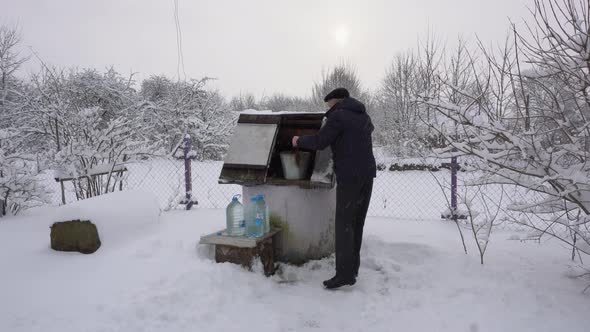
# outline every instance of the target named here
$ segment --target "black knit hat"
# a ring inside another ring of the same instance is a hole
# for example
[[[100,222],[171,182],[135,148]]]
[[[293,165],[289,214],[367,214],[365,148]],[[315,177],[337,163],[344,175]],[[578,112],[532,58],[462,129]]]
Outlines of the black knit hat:
[[[324,101],[325,102],[329,101],[331,99],[341,99],[350,97],[350,95],[347,89],[343,88],[337,88],[335,89],[325,96]]]

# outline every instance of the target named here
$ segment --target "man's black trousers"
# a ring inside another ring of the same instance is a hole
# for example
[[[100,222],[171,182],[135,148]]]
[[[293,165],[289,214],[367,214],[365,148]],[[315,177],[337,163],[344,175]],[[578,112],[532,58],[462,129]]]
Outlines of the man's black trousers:
[[[360,263],[360,253],[364,224],[371,197],[373,182],[373,178],[338,183],[337,188],[337,195],[335,229],[336,275],[344,279],[350,279],[358,274]]]

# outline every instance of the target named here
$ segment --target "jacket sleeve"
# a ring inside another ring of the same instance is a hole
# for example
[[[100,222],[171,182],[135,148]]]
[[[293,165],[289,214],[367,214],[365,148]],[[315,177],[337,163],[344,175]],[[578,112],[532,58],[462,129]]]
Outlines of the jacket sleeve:
[[[306,149],[315,150],[322,150],[329,146],[341,133],[344,125],[337,115],[334,115],[327,119],[324,125],[316,135],[301,136],[298,141],[298,147]]]

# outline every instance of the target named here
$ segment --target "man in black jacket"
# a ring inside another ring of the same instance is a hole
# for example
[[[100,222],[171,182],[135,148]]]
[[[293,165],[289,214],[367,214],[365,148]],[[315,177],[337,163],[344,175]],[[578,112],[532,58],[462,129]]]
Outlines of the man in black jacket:
[[[337,88],[328,94],[324,99],[329,108],[325,115],[327,120],[317,135],[293,137],[292,143],[294,147],[315,150],[323,150],[330,145],[337,182],[337,196],[335,230],[336,274],[332,279],[324,281],[324,286],[329,289],[337,288],[344,285],[353,285],[356,281],[360,264],[360,252],[363,229],[372,191],[373,181],[376,175],[376,166],[372,148],[372,134],[374,127],[364,105],[356,99],[350,97],[349,92],[343,88]]]

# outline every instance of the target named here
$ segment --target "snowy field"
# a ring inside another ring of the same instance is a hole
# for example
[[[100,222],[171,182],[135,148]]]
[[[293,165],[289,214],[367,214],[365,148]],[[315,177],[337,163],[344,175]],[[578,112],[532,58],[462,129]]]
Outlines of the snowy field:
[[[310,262],[303,266],[283,266],[277,275],[266,279],[260,271],[248,272],[233,264],[215,264],[197,244],[200,235],[224,228],[224,211],[217,209],[175,210],[159,214],[154,196],[139,192],[125,192],[112,194],[63,207],[47,207],[26,211],[20,216],[0,219],[0,261],[2,268],[0,291],[0,331],[12,332],[93,331],[459,331],[551,331],[586,332],[590,330],[590,292],[581,293],[590,281],[571,277],[567,248],[552,240],[536,243],[507,240],[514,234],[499,230],[493,234],[486,262],[482,267],[471,242],[468,255],[464,255],[454,224],[440,221],[416,222],[383,218],[370,218],[366,224],[359,281],[354,287],[335,291],[322,290],[321,281],[333,275],[333,258]],[[49,248],[49,225],[54,221],[73,216],[92,218],[98,225],[103,244],[97,253],[90,255],[56,252]]]

